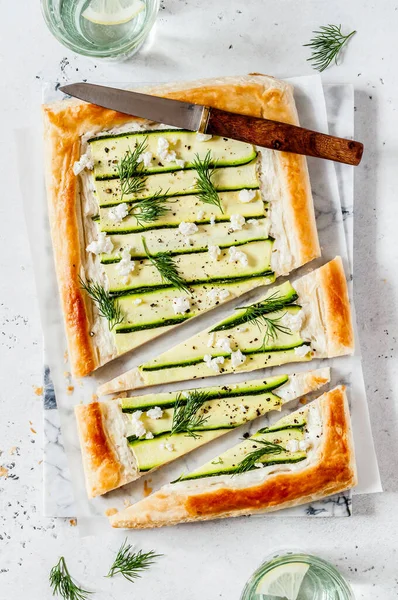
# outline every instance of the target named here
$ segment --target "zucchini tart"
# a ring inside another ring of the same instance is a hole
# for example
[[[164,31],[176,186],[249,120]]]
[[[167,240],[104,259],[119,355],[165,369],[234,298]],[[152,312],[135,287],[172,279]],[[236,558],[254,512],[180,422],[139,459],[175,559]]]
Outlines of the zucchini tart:
[[[347,285],[341,258],[337,258],[291,283],[287,282],[272,288],[256,303],[236,309],[230,316],[174,347],[150,361],[132,369],[99,387],[98,395],[172,382],[213,376],[223,373],[248,372],[256,369],[294,362],[305,362],[317,358],[329,358],[353,353],[354,337]]]
[[[169,330],[180,323],[258,286],[270,283],[320,255],[306,160],[301,156],[262,149],[246,143],[175,129],[75,100],[67,100],[43,107],[46,148],[46,177],[50,220],[58,283],[62,304],[72,369],[75,375],[84,376],[105,363]],[[267,76],[252,75],[210,80],[145,89],[147,93],[214,106],[221,109],[299,124],[291,86]]]
[[[191,473],[184,474],[177,480],[137,503],[109,518],[112,527],[133,528],[149,528],[186,522],[263,513],[311,502],[353,487],[357,482],[353,441],[348,404],[344,387],[337,387],[311,403],[283,418],[270,427],[261,429],[254,435]]]
[[[94,497],[133,481],[150,471],[170,462],[237,427],[274,410],[280,411],[284,403],[315,390],[330,381],[329,368],[302,373],[276,376],[237,384],[123,398],[75,406],[88,495]]]

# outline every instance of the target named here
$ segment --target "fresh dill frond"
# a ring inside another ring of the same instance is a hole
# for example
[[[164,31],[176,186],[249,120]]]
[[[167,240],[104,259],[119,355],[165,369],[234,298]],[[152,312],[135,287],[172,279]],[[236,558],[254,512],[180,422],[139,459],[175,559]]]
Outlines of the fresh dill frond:
[[[157,270],[161,276],[162,280],[189,294],[190,292],[188,285],[179,273],[172,256],[170,252],[160,252],[155,255],[151,255],[147,246],[145,238],[143,236],[142,239],[143,246],[147,257]]]
[[[67,568],[64,557],[60,557],[58,563],[51,569],[49,577],[50,586],[52,589],[54,595],[58,594],[60,596],[65,600],[86,600],[92,592],[85,590],[77,585],[73,580]]]
[[[141,142],[136,144],[133,150],[128,149],[122,159],[118,162],[117,167],[118,175],[120,179],[121,193],[121,199],[128,194],[136,195],[145,190],[146,176],[139,172],[140,157],[147,147],[147,138],[144,138]]]
[[[153,222],[166,214],[171,210],[166,205],[169,201],[167,198],[167,192],[164,194],[160,189],[154,196],[142,200],[133,204],[128,213],[135,218],[138,226],[143,226],[147,223]]]
[[[321,72],[325,70],[332,62],[334,59],[336,66],[339,54],[343,47],[356,32],[355,30],[345,36],[341,31],[341,25],[329,25],[319,27],[319,30],[313,32],[314,36],[308,44],[303,45],[312,49],[312,54],[307,60],[312,63],[313,68]]]
[[[175,404],[171,431],[170,435],[178,433],[186,433],[188,436],[196,439],[202,437],[194,431],[203,426],[210,417],[202,414],[198,414],[198,412],[208,398],[208,394],[202,390],[193,390],[189,392],[186,399],[180,394],[177,395]]]
[[[117,554],[115,559],[106,577],[113,577],[119,573],[129,581],[132,582],[136,579],[141,577],[143,572],[149,568],[155,561],[155,559],[163,556],[152,551],[144,553],[141,549],[137,552],[132,552],[132,546],[127,543],[127,539],[125,539]]]
[[[123,321],[123,313],[118,300],[110,295],[109,291],[105,290],[100,284],[89,279],[85,281],[79,277],[81,286],[96,304],[100,315],[108,320],[109,329],[111,330]]]
[[[255,468],[255,463],[261,462],[261,458],[265,455],[274,454],[279,454],[286,449],[279,445],[265,440],[255,439],[249,440],[255,444],[259,444],[261,446],[255,449],[248,454],[237,466],[232,475],[240,474],[246,472]]]
[[[210,204],[217,206],[223,214],[223,211],[221,201],[213,182],[212,181],[212,177],[215,171],[214,166],[214,161],[212,161],[211,153],[210,149],[202,160],[197,153],[193,162],[193,167],[197,173],[197,177],[196,184],[198,188],[197,196],[203,203]]]

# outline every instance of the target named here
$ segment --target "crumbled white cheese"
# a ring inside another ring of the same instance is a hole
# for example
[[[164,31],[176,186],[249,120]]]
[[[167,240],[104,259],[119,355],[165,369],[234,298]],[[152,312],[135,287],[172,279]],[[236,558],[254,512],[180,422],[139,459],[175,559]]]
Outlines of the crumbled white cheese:
[[[96,255],[104,253],[110,254],[113,249],[113,245],[111,240],[109,236],[107,236],[105,232],[99,232],[97,240],[92,242],[87,246],[86,250]]]
[[[297,452],[299,448],[299,442],[296,440],[290,439],[286,444],[286,450],[289,452]]]
[[[141,298],[137,298],[132,302],[136,305],[138,305],[142,304],[143,300]]]
[[[203,360],[206,364],[207,367],[211,369],[215,372],[218,373],[220,372],[220,365],[224,363],[225,361],[224,357],[221,356],[213,358],[212,357],[211,355],[205,355]]]
[[[216,245],[209,245],[208,248],[208,252],[210,257],[212,261],[217,261],[219,256],[221,255],[221,249]]]
[[[231,343],[229,339],[227,337],[223,337],[216,341],[216,347],[220,348],[226,352],[231,353],[232,351],[230,343]]]
[[[235,246],[233,246],[229,248],[229,257],[228,261],[231,262],[238,262],[244,267],[248,266],[248,258],[246,254],[242,251],[238,250]]]
[[[133,412],[131,416],[131,421],[133,428],[134,433],[137,437],[141,437],[146,434],[146,430],[144,425],[140,419],[142,415],[142,411],[138,409],[138,411]]]
[[[145,168],[149,168],[151,165],[152,160],[153,156],[152,152],[148,151],[141,153],[139,157],[137,162],[139,163],[143,163],[143,164]]]
[[[246,326],[238,326],[236,329],[236,330],[239,334],[240,331],[242,333],[247,332],[249,328]]]
[[[120,275],[125,277],[129,276],[132,271],[134,271],[135,266],[135,262],[131,260],[130,248],[126,247],[128,248],[124,248],[121,254],[122,258],[116,266],[116,269]]]
[[[228,290],[224,289],[213,288],[206,293],[206,294],[209,299],[213,302],[222,301],[229,297],[230,293]]]
[[[303,324],[304,311],[301,310],[294,314],[286,312],[283,318],[283,325],[289,328],[293,332],[299,332]]]
[[[252,225],[257,225],[258,223],[257,219],[255,219],[251,218],[246,221],[247,224]]]
[[[172,303],[173,309],[175,314],[183,314],[189,311],[190,309],[190,301],[188,297],[175,297],[177,298],[173,298]]]
[[[308,449],[309,445],[307,441],[305,440],[301,440],[299,443],[299,450],[304,451],[306,451]]]
[[[73,172],[76,176],[80,174],[83,170],[87,168],[87,169],[92,170],[94,167],[94,161],[87,155],[89,154],[83,154],[79,160],[74,163],[73,168]]]
[[[175,162],[180,168],[184,168],[185,164],[185,161],[181,159],[176,158],[175,161]]]
[[[205,134],[203,133],[197,132],[196,137],[198,142],[204,142],[209,141],[212,137],[213,136],[209,134]]]
[[[160,419],[163,415],[163,411],[160,407],[156,406],[152,408],[148,410],[147,409],[146,415],[148,418],[153,419]]]
[[[151,432],[147,432],[145,436],[145,439],[153,439],[154,437],[153,433]]]
[[[247,203],[251,202],[256,195],[256,190],[244,189],[239,192],[238,198],[239,196],[239,201],[243,203]]]
[[[196,216],[197,220],[203,220],[203,219],[205,215],[205,211],[204,210],[200,210],[198,211]]]
[[[209,338],[207,343],[207,347],[213,347],[215,342],[215,332],[211,332],[209,335]]]
[[[176,164],[182,168],[185,166],[185,161],[181,159],[178,159],[175,151],[170,149],[170,145],[168,140],[163,137],[159,137],[158,140],[157,151],[160,159],[165,163],[175,162]]]
[[[216,219],[215,221],[215,217],[213,214],[210,218],[210,225],[213,226],[215,225]]]
[[[247,413],[247,408],[242,404],[241,403],[239,407],[241,411],[241,412],[245,414]]]
[[[188,399],[190,394],[189,393],[188,391],[184,391],[183,393],[182,391],[182,396],[186,399]]]
[[[231,352],[231,364],[233,368],[235,368],[240,365],[242,364],[246,361],[246,357],[239,349],[235,352]]]
[[[170,452],[174,451],[174,445],[171,443],[161,443],[160,446],[161,449],[165,449]]]
[[[245,217],[239,214],[234,214],[230,216],[231,228],[234,231],[242,230],[242,229],[246,222]]]
[[[164,137],[160,136],[158,139],[157,147],[157,151],[159,155],[165,153],[163,152],[167,152],[169,148],[169,141]]]
[[[196,224],[191,222],[181,222],[178,227],[179,231],[182,235],[187,236],[191,235],[197,232],[198,228]]]
[[[120,223],[128,214],[128,212],[129,212],[127,203],[120,203],[114,207],[109,210],[108,215],[111,220],[116,223]]]
[[[257,468],[263,468],[265,465],[264,464],[260,462],[256,462],[255,464],[254,462],[254,466]]]
[[[294,350],[295,355],[299,357],[303,357],[307,355],[310,350],[310,347],[307,345],[301,345],[303,346],[296,347]]]

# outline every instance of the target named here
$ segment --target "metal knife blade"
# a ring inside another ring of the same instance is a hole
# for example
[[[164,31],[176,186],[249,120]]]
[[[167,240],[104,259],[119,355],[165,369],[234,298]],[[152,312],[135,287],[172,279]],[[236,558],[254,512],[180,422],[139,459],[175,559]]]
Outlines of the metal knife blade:
[[[167,99],[126,90],[86,83],[75,83],[63,86],[59,88],[62,92],[88,102],[126,114],[144,118],[168,125],[195,131],[199,130],[205,109],[203,106],[181,101]]]

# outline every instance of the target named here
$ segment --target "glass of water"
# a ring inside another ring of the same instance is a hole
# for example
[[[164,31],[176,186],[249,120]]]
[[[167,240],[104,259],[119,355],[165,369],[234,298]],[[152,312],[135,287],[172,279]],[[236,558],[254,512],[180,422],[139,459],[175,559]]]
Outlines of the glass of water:
[[[354,596],[350,586],[333,566],[324,560],[312,555],[296,551],[282,552],[269,556],[263,564],[256,570],[247,583],[241,595],[241,600],[354,600]]]
[[[109,23],[105,24],[92,21],[83,15],[93,0],[41,0],[42,10],[47,25],[52,33],[61,43],[75,52],[84,55],[98,58],[113,59],[123,59],[131,56],[139,50],[154,25],[159,8],[159,0],[141,0],[141,9],[134,17],[127,21],[116,24]]]

